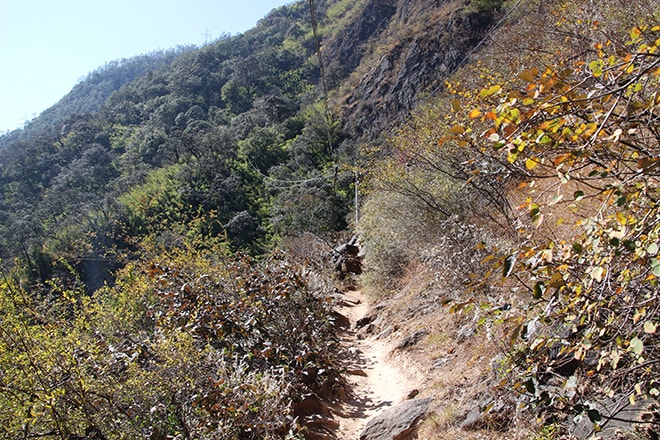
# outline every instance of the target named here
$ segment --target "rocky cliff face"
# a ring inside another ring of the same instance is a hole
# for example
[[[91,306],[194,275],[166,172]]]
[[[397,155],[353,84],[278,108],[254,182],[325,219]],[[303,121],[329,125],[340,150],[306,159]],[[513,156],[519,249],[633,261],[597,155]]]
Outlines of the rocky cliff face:
[[[465,1],[447,0],[390,0],[386,1],[370,0],[359,15],[337,39],[327,43],[324,49],[332,58],[331,65],[340,64],[352,74],[338,103],[346,128],[356,136],[372,130],[385,130],[395,121],[400,121],[408,115],[423,94],[431,92],[442,85],[444,80],[460,65],[468,54],[483,38],[493,22],[493,15],[468,12],[464,9]],[[369,45],[370,40],[378,43]]]
[[[332,39],[324,46],[323,51],[330,59],[329,69],[335,78],[344,78],[357,68],[368,50],[368,41],[377,39],[386,30],[391,19],[397,11],[396,0],[368,0],[359,13],[356,20],[352,20],[342,31],[338,36]]]

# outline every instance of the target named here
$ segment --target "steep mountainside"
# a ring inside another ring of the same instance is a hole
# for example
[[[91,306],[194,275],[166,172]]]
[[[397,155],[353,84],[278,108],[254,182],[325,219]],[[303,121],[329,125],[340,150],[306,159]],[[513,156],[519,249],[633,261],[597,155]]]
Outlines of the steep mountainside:
[[[401,121],[414,106],[418,96],[440,85],[487,29],[497,5],[479,11],[456,1],[324,1],[314,3],[317,22],[313,25],[308,3],[302,1],[274,10],[253,29],[241,35],[224,38],[199,49],[186,49],[141,57],[109,65],[93,73],[59,103],[22,129],[1,139],[2,198],[0,238],[2,259],[24,258],[34,274],[46,280],[58,268],[56,261],[67,261],[85,274],[90,261],[107,261],[110,268],[136,236],[160,237],[177,228],[187,229],[190,222],[201,222],[199,240],[222,234],[233,248],[261,252],[280,237],[304,231],[325,232],[344,228],[352,199],[353,172],[358,136]],[[171,192],[155,192],[156,181],[171,188]],[[145,197],[152,199],[152,209],[137,202]],[[317,44],[321,50],[321,65],[316,54]],[[322,105],[327,95],[330,112]]]
[[[366,424],[360,438],[493,439],[658,438],[660,382],[660,0],[301,0],[274,10],[249,31],[204,45],[112,63],[94,72],[59,103],[24,128],[0,139],[0,437],[10,439],[328,439],[353,436]],[[387,381],[396,366],[407,372]],[[390,406],[372,421],[360,420]]]
[[[361,134],[371,129],[384,130],[394,122],[400,122],[409,116],[421,97],[435,91],[464,62],[467,55],[485,36],[494,20],[493,8],[482,11],[466,9],[462,1],[411,1],[387,2],[370,1],[365,7],[360,18],[354,22],[354,28],[341,34],[327,45],[325,52],[338,55],[337,60],[345,60],[344,53],[364,53],[361,65],[356,65],[347,82],[340,87],[341,93],[337,100],[337,105],[351,132]],[[363,29],[373,27],[378,29],[379,43],[371,42],[371,50],[365,49]]]
[[[301,0],[272,11],[250,31],[197,48],[185,48],[109,64],[95,72],[37,120],[0,140],[0,437],[10,439],[328,439],[355,436],[370,415],[392,406],[367,426],[393,423],[385,438],[586,438],[595,432],[618,429],[622,411],[635,417],[630,436],[652,434],[657,423],[660,253],[658,95],[660,31],[657,0],[552,0]],[[363,439],[383,438],[365,431]]]
[[[365,253],[362,290],[372,293],[375,307],[363,326],[364,336],[397,346],[392,356],[415,367],[422,386],[419,397],[433,399],[431,414],[419,430],[420,438],[657,439],[660,421],[658,407],[660,292],[658,158],[660,154],[658,91],[660,84],[660,5],[657,0],[611,1],[560,0],[549,2],[506,2],[504,19],[472,59],[453,74],[435,98],[425,99],[410,119],[391,135],[369,164],[370,183],[360,225]]]

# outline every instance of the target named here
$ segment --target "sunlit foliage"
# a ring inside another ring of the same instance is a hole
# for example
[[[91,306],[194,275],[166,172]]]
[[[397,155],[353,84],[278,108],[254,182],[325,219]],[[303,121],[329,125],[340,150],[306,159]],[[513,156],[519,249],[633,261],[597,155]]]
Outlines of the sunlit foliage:
[[[61,290],[54,282],[48,294],[36,295],[22,284],[19,272],[5,275],[0,286],[2,320],[0,324],[0,414],[2,438],[67,438],[96,430],[107,438],[165,438],[182,434],[183,438],[280,438],[295,428],[292,401],[303,393],[332,387],[337,377],[332,354],[332,321],[321,291],[312,291],[303,280],[300,266],[277,255],[259,264],[247,258],[227,258],[216,252],[178,251],[123,268],[114,287],[103,288],[90,298],[76,291]]]

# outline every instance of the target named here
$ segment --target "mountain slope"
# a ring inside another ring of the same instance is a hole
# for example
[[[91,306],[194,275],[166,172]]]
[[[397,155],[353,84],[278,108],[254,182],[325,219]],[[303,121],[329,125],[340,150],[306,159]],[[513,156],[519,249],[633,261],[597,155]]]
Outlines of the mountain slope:
[[[0,155],[0,251],[6,275],[0,282],[1,426],[8,438],[52,437],[67,438],[291,438],[323,434],[309,430],[324,410],[323,400],[340,397],[346,378],[339,363],[337,333],[342,318],[331,309],[341,283],[329,273],[327,253],[347,228],[360,228],[367,252],[363,281],[382,315],[367,329],[392,342],[410,341],[397,350],[411,354],[428,379],[420,393],[436,397],[429,422],[419,431],[434,439],[448,431],[463,439],[456,415],[466,407],[454,403],[454,418],[443,402],[487,392],[492,346],[473,356],[476,308],[499,316],[511,301],[500,289],[464,291],[477,280],[492,280],[484,262],[504,260],[501,249],[488,253],[489,245],[511,250],[514,241],[501,195],[514,184],[496,175],[496,165],[486,153],[474,160],[437,147],[450,135],[468,135],[445,121],[468,107],[469,87],[457,99],[457,88],[442,89],[453,72],[472,85],[470,55],[502,13],[502,1],[386,0],[297,2],[273,11],[249,32],[139,64],[133,72],[130,63],[99,71],[42,119],[4,140]],[[460,360],[453,375],[438,376],[438,366],[454,353]],[[352,213],[361,196],[358,183],[368,173],[371,187],[357,217]],[[506,409],[491,419],[495,428],[509,434]],[[466,315],[446,317],[444,302]],[[475,173],[474,164],[492,166],[487,174]],[[471,385],[461,394],[461,380],[469,376]],[[531,8],[519,17],[538,17]],[[370,156],[364,145],[380,147]]]
[[[61,258],[77,266],[102,255],[120,254],[133,234],[160,236],[178,224],[179,233],[194,222],[204,231],[198,240],[224,233],[233,247],[258,252],[280,237],[307,230],[321,232],[344,228],[352,199],[352,172],[348,168],[355,161],[357,135],[406,116],[420,93],[439,84],[491,22],[487,12],[461,11],[460,2],[358,2],[316,2],[323,69],[332,115],[323,107],[322,70],[315,53],[316,43],[307,3],[300,2],[274,10],[251,31],[201,47],[139,58],[100,69],[22,131],[3,138],[2,154],[4,201],[0,236],[4,261],[24,256],[34,273],[45,279],[52,274],[53,262]],[[158,201],[149,186],[166,174],[174,193]],[[147,209],[136,202],[142,197],[151,198],[156,207]],[[376,57],[383,57],[379,65],[371,67]],[[169,210],[161,219],[160,209]]]

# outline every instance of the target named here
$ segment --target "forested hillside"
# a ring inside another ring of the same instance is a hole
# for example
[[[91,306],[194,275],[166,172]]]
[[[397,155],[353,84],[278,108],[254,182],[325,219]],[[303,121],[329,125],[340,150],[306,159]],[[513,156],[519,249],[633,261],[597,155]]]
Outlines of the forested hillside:
[[[381,300],[399,291],[421,293],[409,303],[446,316],[501,351],[481,392],[483,422],[475,428],[506,436],[556,438],[600,429],[613,411],[607,401],[657,401],[658,251],[658,95],[660,28],[658,1],[408,0],[302,0],[272,11],[250,31],[206,44],[112,62],[90,74],[57,104],[24,127],[0,138],[0,254],[3,276],[0,286],[0,433],[7,439],[48,438],[324,438],[304,422],[308,395],[335,398],[345,379],[337,361],[336,313],[332,310],[333,283],[328,270],[330,250],[340,238],[359,231],[366,253],[361,283]],[[431,417],[419,433],[426,438],[465,438],[456,417]],[[456,340],[449,331],[423,339],[428,354],[447,347],[432,341]],[[583,415],[589,429],[571,427],[572,417]]]

